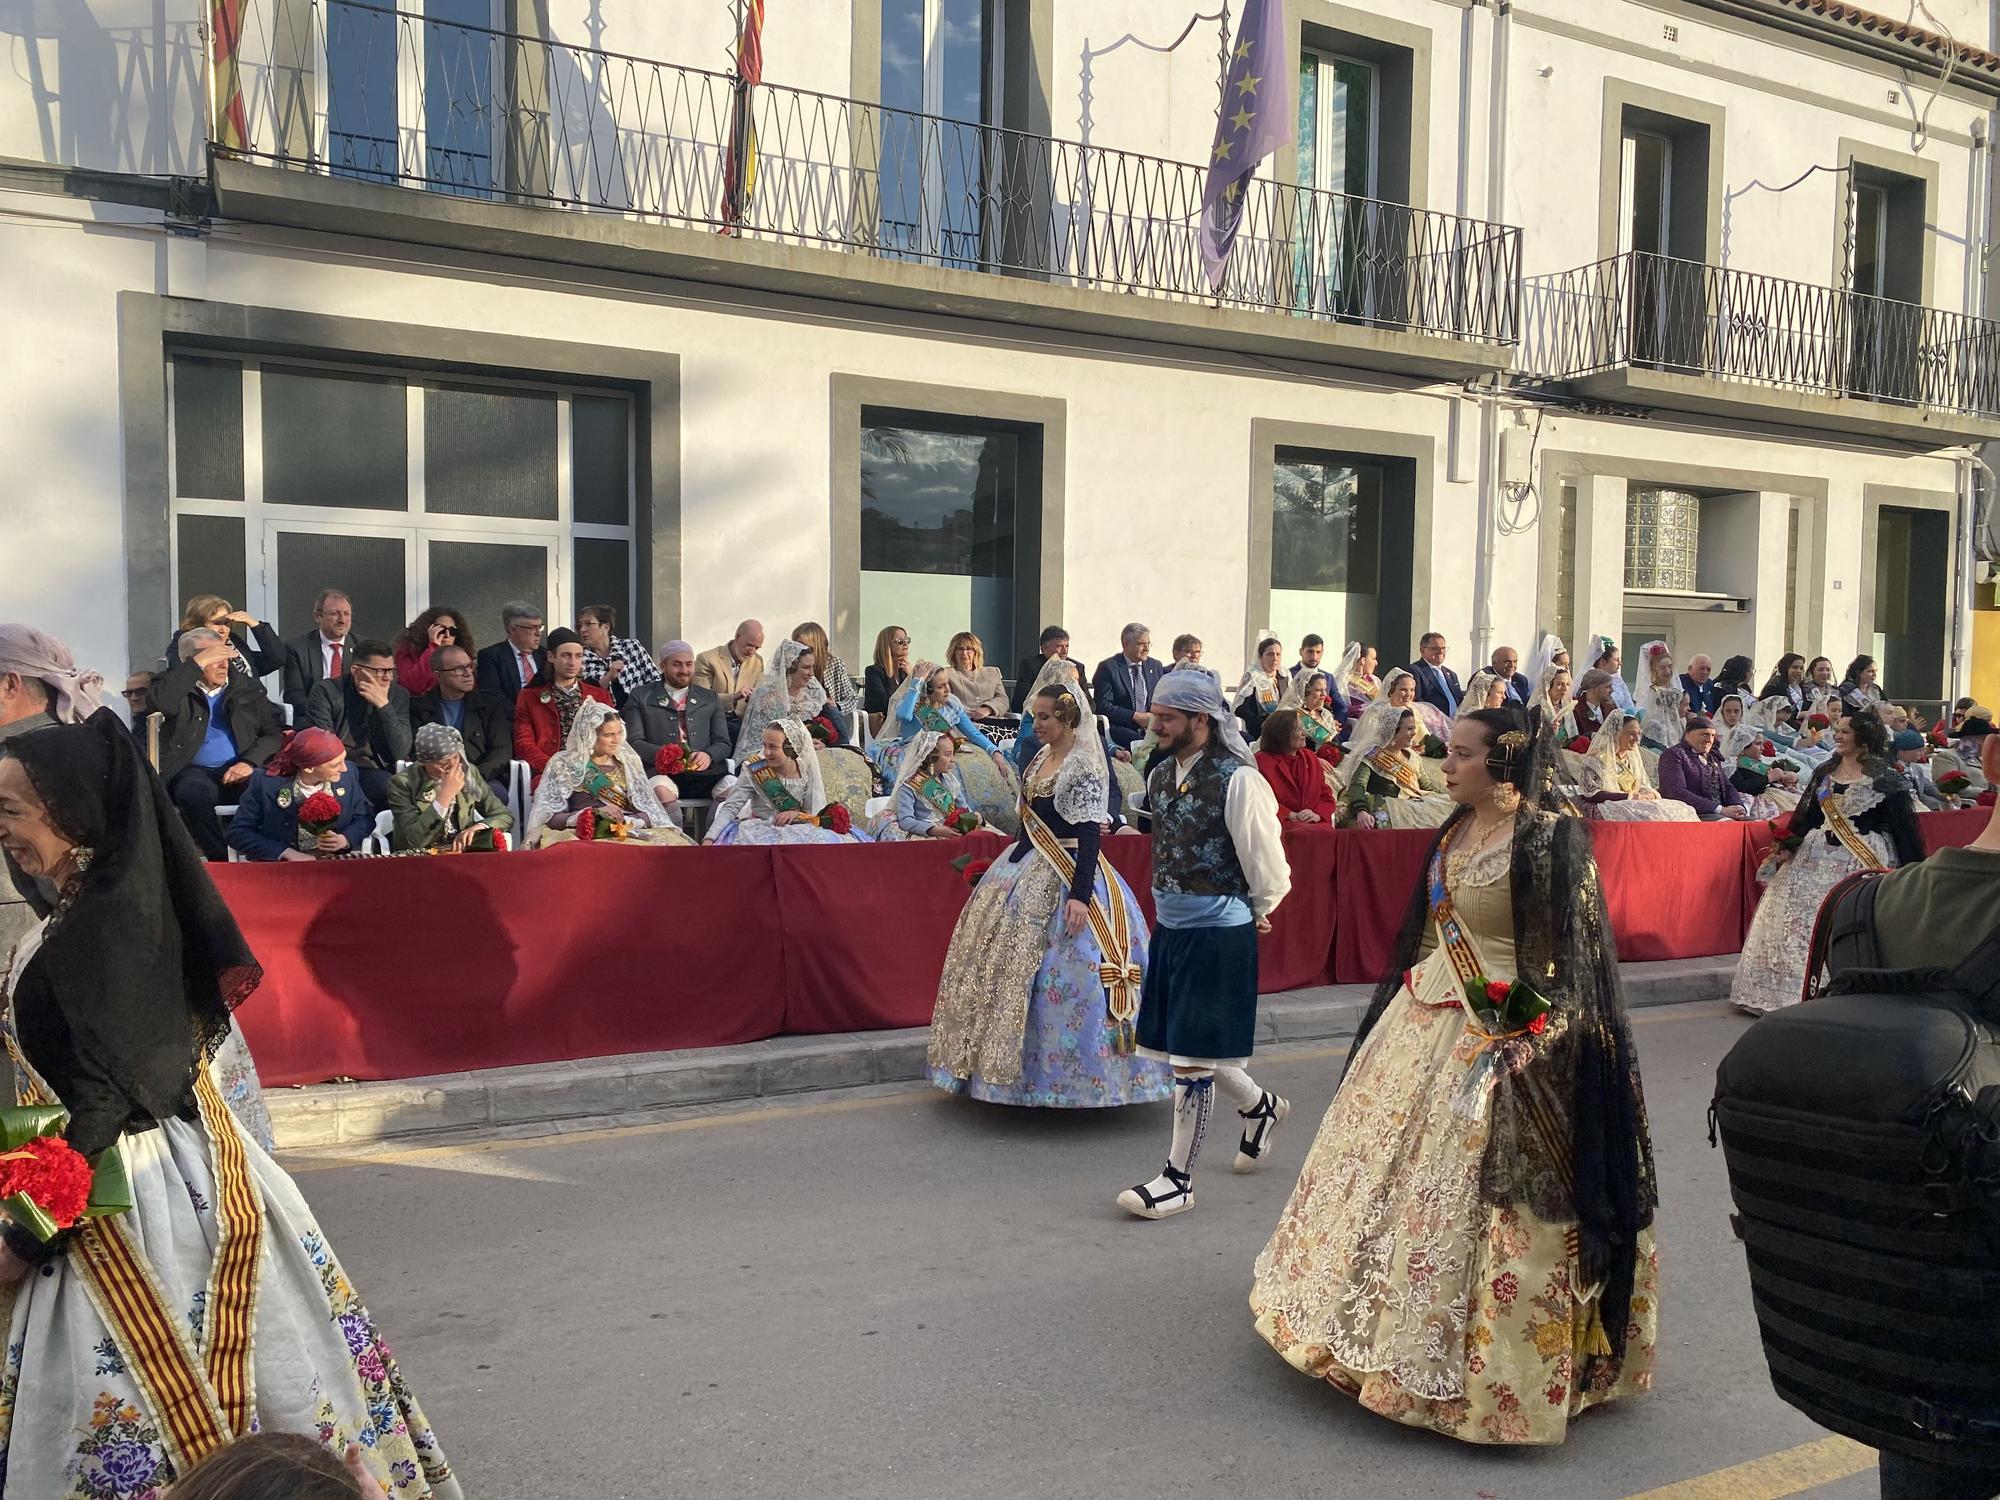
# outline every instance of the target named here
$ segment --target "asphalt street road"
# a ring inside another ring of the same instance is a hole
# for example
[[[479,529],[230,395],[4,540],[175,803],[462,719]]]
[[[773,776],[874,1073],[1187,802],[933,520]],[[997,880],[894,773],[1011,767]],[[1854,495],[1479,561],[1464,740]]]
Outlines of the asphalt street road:
[[[394,1347],[474,1500],[650,1500],[654,1497],[1229,1496],[1603,1500],[1661,1491],[1662,1500],[1855,1500],[1875,1494],[1873,1469],[1771,1394],[1756,1337],[1741,1254],[1730,1234],[1723,1162],[1704,1134],[1715,1063],[1747,1022],[1716,1004],[1644,1010],[1636,1021],[1660,1170],[1664,1288],[1659,1383],[1648,1399],[1584,1415],[1559,1450],[1493,1451],[1394,1426],[1289,1369],[1253,1335],[1245,1301],[1252,1261],[1271,1231],[1332,1091],[1345,1044],[1270,1051],[1253,1069],[1297,1108],[1264,1175],[1233,1177],[1231,1132],[1218,1127],[1197,1170],[1198,1207],[1173,1221],[1140,1223],[1113,1206],[1115,1192],[1158,1171],[1168,1124],[1164,1105],[1087,1115],[1000,1110],[914,1086],[805,1097],[793,1105],[589,1133],[343,1160],[287,1158]]]

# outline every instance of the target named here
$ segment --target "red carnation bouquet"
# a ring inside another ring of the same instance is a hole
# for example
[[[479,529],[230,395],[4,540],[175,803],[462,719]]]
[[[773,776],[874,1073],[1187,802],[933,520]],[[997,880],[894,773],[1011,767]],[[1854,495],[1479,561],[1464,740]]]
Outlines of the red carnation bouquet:
[[[837,736],[831,723],[822,715],[806,721],[804,726],[810,738],[822,745],[831,745],[835,743]]]
[[[1823,731],[1831,727],[1832,721],[1829,716],[1819,713],[1809,715],[1807,722],[1809,728]]]
[[[1565,748],[1576,754],[1588,754],[1592,743],[1591,736],[1580,734],[1568,741]]]
[[[982,820],[978,814],[968,809],[959,812],[950,825],[954,830],[962,835],[974,833],[982,826]]]
[[[584,808],[573,821],[570,827],[579,841],[624,840],[629,837],[630,825],[623,821],[606,815],[601,816],[596,808]]]
[[[1492,980],[1482,975],[1467,987],[1475,1017],[1483,1029],[1497,1036],[1521,1033],[1540,1035],[1546,1028],[1552,1002],[1521,980],[1506,981]]]
[[[685,750],[679,743],[662,746],[654,758],[653,769],[655,774],[670,777],[682,774],[687,768],[687,760]]]
[[[1775,743],[1766,738],[1761,744],[1761,755],[1767,758],[1775,757],[1777,750]]]
[[[1971,788],[1970,777],[1962,771],[1951,771],[1936,779],[1936,785],[1940,793],[1955,798],[1964,796]]]
[[[44,1243],[83,1220],[129,1210],[134,1203],[120,1147],[114,1144],[92,1161],[79,1154],[57,1133],[67,1121],[67,1113],[59,1107],[0,1108],[0,1209]]]
[[[837,834],[844,836],[852,831],[852,815],[844,803],[834,802],[821,809],[812,820],[817,826],[833,831]]]
[[[965,860],[952,862],[960,868],[965,884],[969,887],[976,887],[985,873],[992,867],[994,860],[990,858],[966,858]]]
[[[317,839],[341,820],[345,811],[339,799],[327,790],[321,789],[314,792],[298,805],[297,812],[299,849],[309,853],[316,852]]]
[[[1327,764],[1337,768],[1344,760],[1346,752],[1344,747],[1336,744],[1328,744],[1321,749],[1319,756]]]

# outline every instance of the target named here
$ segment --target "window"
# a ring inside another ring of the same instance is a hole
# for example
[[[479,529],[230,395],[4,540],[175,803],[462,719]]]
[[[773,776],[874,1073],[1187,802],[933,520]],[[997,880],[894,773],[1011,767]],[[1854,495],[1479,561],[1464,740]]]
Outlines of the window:
[[[462,195],[488,196],[496,186],[495,145],[502,122],[493,92],[500,46],[495,0],[421,0],[403,7],[382,5],[378,0],[327,0],[324,19],[326,156],[333,173],[384,182],[400,181]]]
[[[860,638],[866,644],[889,623],[906,627],[920,652],[940,653],[952,634],[969,628],[981,637],[991,663],[1007,669],[1015,635],[1018,538],[1022,522],[1024,457],[1030,439],[1019,429],[946,417],[865,407],[861,413]]]
[[[987,256],[987,211],[998,166],[997,141],[983,128],[999,123],[1002,6],[995,0],[882,0],[879,148],[879,232],[884,250],[962,268],[977,268]]]
[[[1325,316],[1356,318],[1377,313],[1386,287],[1381,273],[1391,234],[1401,235],[1408,215],[1378,202],[1380,92],[1376,67],[1362,60],[1308,49],[1302,53],[1299,94],[1298,183],[1312,192],[1301,196],[1295,270],[1299,305]]]
[[[1627,283],[1625,336],[1631,363],[1664,368],[1700,370],[1713,360],[1707,349],[1708,320],[1705,302],[1705,264],[1710,258],[1709,198],[1711,125],[1628,103],[1619,112],[1616,248]]]
[[[577,603],[612,603],[626,622],[635,618],[631,402],[623,396],[494,380],[477,382],[274,360],[223,360],[177,353],[170,358],[175,598],[212,590],[272,621],[288,636],[309,629],[313,598],[324,587],[340,587],[354,599],[357,633],[388,638],[431,602],[458,607],[481,645],[499,638],[499,605],[517,597],[541,604],[551,622],[568,618]]]
[[[1575,605],[1577,560],[1576,545],[1578,494],[1575,484],[1561,483],[1558,488],[1557,547],[1555,569],[1555,634],[1567,644],[1575,640]]]
[[[1309,632],[1321,634],[1336,652],[1348,641],[1382,642],[1382,579],[1385,466],[1356,456],[1279,448],[1275,460],[1272,525],[1270,629],[1290,645]]]
[[[1943,700],[1945,693],[1945,668],[1949,658],[1951,590],[1952,513],[1948,510],[1884,505],[1877,514],[1874,555],[1875,567],[1871,654],[1877,658],[1879,684],[1899,701]]]
[[[1850,160],[1844,268],[1848,291],[1848,385],[1852,392],[1873,399],[1915,401],[1920,393],[1926,183]]]

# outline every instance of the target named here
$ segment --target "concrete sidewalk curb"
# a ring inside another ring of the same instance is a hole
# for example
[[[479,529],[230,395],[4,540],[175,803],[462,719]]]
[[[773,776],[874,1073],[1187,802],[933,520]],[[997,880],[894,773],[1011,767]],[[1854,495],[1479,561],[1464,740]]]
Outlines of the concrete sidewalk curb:
[[[638,1123],[687,1106],[709,1106],[805,1092],[915,1081],[925,1074],[927,1030],[911,1030],[782,1037],[736,1046],[617,1056],[390,1081],[275,1089],[267,1095],[280,1150],[355,1149],[390,1141],[407,1144],[501,1130],[518,1133],[544,1124],[552,1132],[574,1122]],[[1371,994],[1368,986],[1330,986],[1266,996],[1260,1005],[1257,1038],[1261,1045],[1351,1038]],[[1623,966],[1627,1001],[1636,1007],[1725,999],[1737,960],[1732,956]]]

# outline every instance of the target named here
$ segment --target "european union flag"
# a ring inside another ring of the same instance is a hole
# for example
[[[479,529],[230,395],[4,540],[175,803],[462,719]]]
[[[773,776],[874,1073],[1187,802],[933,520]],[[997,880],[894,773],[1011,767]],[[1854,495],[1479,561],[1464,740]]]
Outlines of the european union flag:
[[[1244,14],[1226,72],[1222,104],[1202,200],[1200,251],[1211,286],[1219,293],[1243,213],[1245,196],[1256,168],[1263,159],[1295,139],[1296,117],[1290,94],[1291,69],[1286,66],[1284,47],[1286,35],[1283,0],[1252,0]]]

